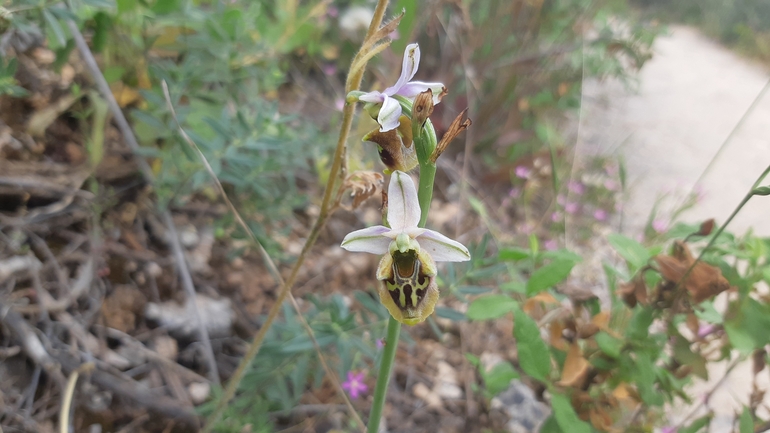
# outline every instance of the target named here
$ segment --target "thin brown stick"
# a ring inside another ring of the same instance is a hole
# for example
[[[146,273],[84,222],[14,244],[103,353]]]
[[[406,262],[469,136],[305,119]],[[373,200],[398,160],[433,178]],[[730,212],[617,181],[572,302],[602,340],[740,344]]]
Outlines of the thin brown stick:
[[[167,84],[164,80],[162,86],[167,105],[177,126],[179,132],[190,147],[197,154],[213,181],[219,193],[237,222],[257,248],[264,262],[279,287],[285,287],[286,283],[283,279],[276,265],[261,243],[233,204],[204,154],[181,126],[172,103]],[[365,429],[365,425],[341,385],[338,378],[328,365],[312,329],[305,319],[299,306],[293,295],[289,292],[288,297],[294,309],[297,313],[297,318],[307,333],[327,376],[332,383],[336,391],[343,399],[350,415],[359,425],[361,429]]]
[[[197,296],[189,269],[186,262],[180,241],[177,234],[175,225],[169,211],[162,211],[162,217],[170,233],[170,242],[174,255],[177,269],[188,298],[187,302],[194,314],[199,333],[204,349],[204,356],[207,362],[209,376],[214,383],[220,383],[216,362],[207,330],[203,322],[201,313],[196,300]],[[134,154],[138,154],[140,147],[132,130],[115,99],[106,80],[101,72],[91,51],[74,21],[68,19],[67,23],[77,47],[92,77],[95,81],[101,95],[107,102],[109,108],[126,142]],[[153,184],[154,176],[147,162],[141,157],[137,156],[136,160],[140,170],[148,183]]]

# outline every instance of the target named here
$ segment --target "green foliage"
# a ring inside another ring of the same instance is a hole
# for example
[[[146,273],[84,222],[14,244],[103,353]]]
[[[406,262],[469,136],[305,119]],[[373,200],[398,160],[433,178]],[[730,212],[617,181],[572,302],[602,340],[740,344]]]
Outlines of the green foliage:
[[[308,386],[320,387],[325,374],[319,362],[311,340],[288,304],[284,304],[283,319],[273,324],[266,337],[263,347],[239,386],[239,393],[216,428],[217,432],[240,432],[248,424],[252,424],[252,431],[276,431],[268,414],[275,412],[288,411],[297,405]],[[325,299],[310,297],[312,307],[303,315],[315,333],[316,339],[327,359],[337,359],[335,365],[338,376],[344,378],[348,371],[369,370],[380,358],[375,342],[385,334],[385,322],[382,317],[388,314],[379,303],[367,303],[367,307],[373,308],[377,320],[373,321],[350,310],[342,296],[335,295]],[[201,414],[208,415],[216,405],[219,394],[215,394],[215,399],[200,407]],[[357,292],[355,296],[359,301],[371,296],[365,293]]]
[[[540,335],[540,331],[535,321],[519,309],[514,314],[514,334],[517,344],[519,362],[523,371],[530,376],[542,382],[546,382],[549,378],[551,367],[551,362],[549,350]]]
[[[476,320],[486,320],[498,318],[513,311],[517,307],[517,302],[508,296],[504,295],[490,295],[477,298],[470,304],[466,314],[469,319]]]
[[[13,97],[24,97],[28,92],[23,88],[17,85],[17,82],[14,76],[17,68],[17,63],[16,59],[7,59],[2,58],[0,61],[0,96],[5,95]]]

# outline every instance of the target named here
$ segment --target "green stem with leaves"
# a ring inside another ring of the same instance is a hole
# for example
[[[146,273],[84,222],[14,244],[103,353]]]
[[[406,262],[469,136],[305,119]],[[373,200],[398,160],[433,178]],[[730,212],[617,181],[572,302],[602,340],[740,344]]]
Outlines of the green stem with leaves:
[[[419,227],[425,227],[433,194],[436,170],[436,164],[429,160],[437,142],[435,130],[431,122],[427,120],[423,128],[418,130],[419,134],[414,134],[414,142],[420,166],[420,175],[418,189],[418,196],[421,212]],[[381,361],[374,393],[374,398],[368,422],[367,433],[378,433],[386,395],[400,335],[401,324],[391,316],[388,323],[386,342],[383,352],[383,357]],[[411,102],[407,108],[402,105],[406,114],[411,115]]]

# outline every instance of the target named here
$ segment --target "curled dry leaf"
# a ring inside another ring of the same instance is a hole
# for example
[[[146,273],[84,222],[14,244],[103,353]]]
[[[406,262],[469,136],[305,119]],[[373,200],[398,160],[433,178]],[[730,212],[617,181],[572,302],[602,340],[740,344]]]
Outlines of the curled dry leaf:
[[[706,236],[710,235],[713,230],[715,223],[714,219],[713,218],[705,221],[700,225],[700,228],[696,235],[702,236]]]
[[[468,107],[456,117],[450,125],[446,133],[442,137],[430,158],[434,164],[440,156],[446,149],[451,142],[463,131],[470,127],[472,125],[472,121],[467,116]]]
[[[729,283],[718,268],[703,262],[696,263],[687,245],[678,240],[674,246],[672,256],[657,255],[654,259],[663,278],[668,282],[678,285],[687,273],[683,286],[690,294],[694,303],[699,303],[716,295],[730,288]]]
[[[352,203],[348,206],[342,206],[349,210],[358,208],[364,201],[374,196],[381,187],[385,177],[380,173],[369,171],[360,171],[350,174],[345,180],[342,187],[342,191],[350,191],[350,195],[352,199]]]
[[[643,278],[643,273],[639,272],[630,282],[620,284],[617,292],[621,298],[630,308],[634,308],[639,303],[646,306],[648,303],[648,293],[646,285]]]
[[[613,420],[611,416],[604,408],[600,407],[593,407],[589,412],[589,418],[592,425],[598,430],[604,432],[608,432],[612,431]]]
[[[570,347],[565,360],[560,381],[558,383],[559,385],[567,387],[581,387],[588,373],[590,364],[583,356],[580,348],[577,344],[573,343]]]

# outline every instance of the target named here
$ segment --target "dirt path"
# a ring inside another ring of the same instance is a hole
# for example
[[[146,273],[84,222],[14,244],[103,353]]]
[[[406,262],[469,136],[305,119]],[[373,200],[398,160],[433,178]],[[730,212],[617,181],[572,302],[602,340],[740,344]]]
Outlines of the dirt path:
[[[660,37],[655,45],[655,55],[640,72],[637,91],[628,91],[618,82],[588,83],[585,87],[584,102],[578,146],[581,154],[612,153],[621,155],[626,163],[631,191],[629,201],[624,208],[624,232],[635,236],[644,225],[658,196],[674,191],[684,193],[690,190],[706,168],[723,143],[770,78],[768,71],[742,58],[688,27],[672,27],[668,36]],[[697,221],[711,217],[722,223],[770,161],[770,92],[767,92],[698,185],[704,196],[695,208],[684,215],[686,221]],[[751,227],[759,234],[770,235],[770,200],[755,199],[731,224],[730,229],[741,234]]]
[[[682,195],[691,190],[719,150],[722,144],[763,89],[770,78],[767,70],[742,58],[707,38],[692,28],[676,26],[670,29],[670,34],[659,38],[655,45],[655,57],[641,70],[636,90],[627,90],[619,82],[585,83],[577,153],[582,157],[595,154],[615,154],[625,159],[630,187],[621,230],[631,237],[641,233],[658,198],[671,193]],[[713,217],[720,223],[726,219],[758,176],[770,163],[770,92],[766,92],[695,188],[703,192],[698,204],[682,216],[684,221],[697,222]],[[731,432],[733,415],[747,402],[751,387],[751,364],[745,363],[734,370],[707,404],[716,413],[710,432]],[[732,223],[729,230],[741,235],[751,228],[760,235],[770,236],[770,197],[754,199]],[[727,365],[712,365],[709,383],[696,383],[689,392],[697,402],[723,375]],[[669,412],[669,421],[674,424],[691,411],[691,407],[678,407]],[[768,379],[760,385],[768,390]],[[679,201],[668,199],[669,206]],[[698,416],[706,412],[702,407]]]

